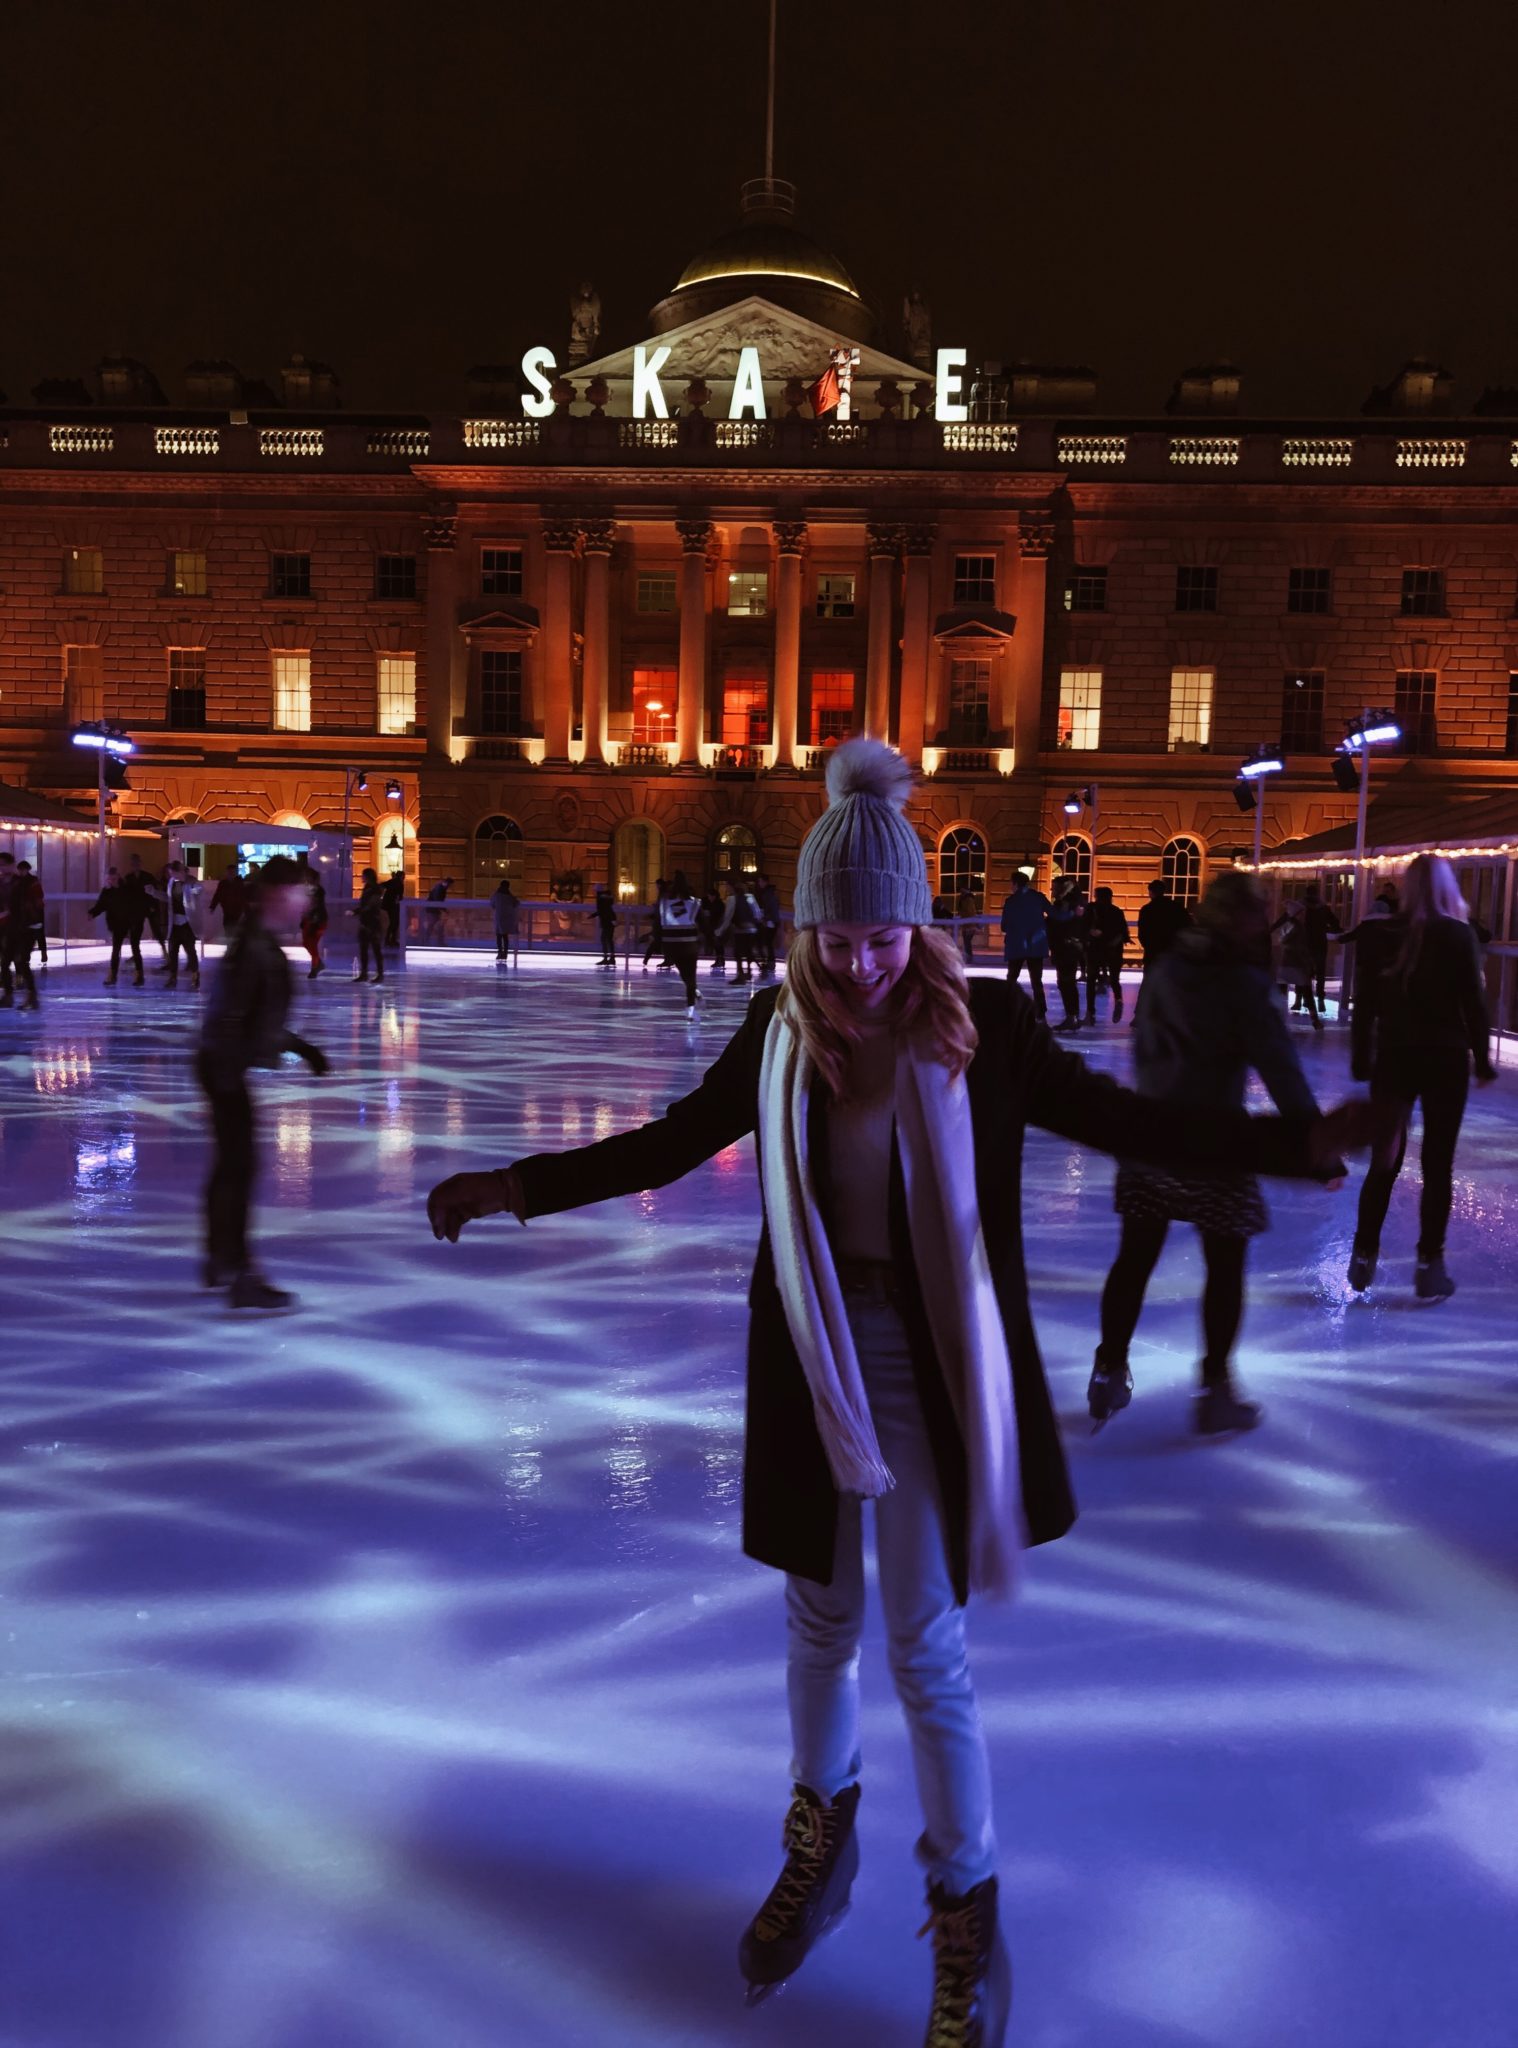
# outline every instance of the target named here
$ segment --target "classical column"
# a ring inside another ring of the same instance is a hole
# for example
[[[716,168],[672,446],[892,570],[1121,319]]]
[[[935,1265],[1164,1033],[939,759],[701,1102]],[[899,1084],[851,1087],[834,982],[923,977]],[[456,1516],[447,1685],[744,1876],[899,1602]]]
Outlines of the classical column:
[[[1015,603],[1017,628],[1005,663],[1001,722],[1008,728],[1016,754],[1015,767],[1036,770],[1041,741],[1047,564],[1053,538],[1053,522],[1047,515],[1023,513],[1020,520],[1018,573]]]
[[[546,555],[543,630],[539,644],[542,650],[544,699],[544,763],[567,765],[572,718],[573,674],[572,615],[572,570],[580,539],[579,527],[571,521],[544,524],[543,541]]]
[[[457,618],[458,597],[457,514],[454,505],[439,505],[428,514],[425,525],[427,555],[426,648],[427,732],[429,754],[449,759],[456,720],[461,725],[465,709],[464,689],[468,669],[460,657]]]
[[[712,522],[704,520],[677,521],[682,547],[680,594],[680,639],[677,714],[678,764],[684,767],[699,766],[707,681],[708,639],[707,606],[707,553],[714,537]]]
[[[776,768],[794,769],[798,739],[798,721],[802,579],[802,560],[806,537],[804,521],[775,521],[774,528],[777,550],[777,583],[774,660],[773,713]]]
[[[582,695],[582,723],[585,762],[596,766],[608,760],[606,737],[607,729],[610,628],[609,571],[614,538],[614,522],[607,519],[580,522],[584,559],[584,597]]]
[[[888,739],[894,590],[899,530],[894,526],[871,524],[866,534],[869,563],[867,664],[864,731],[873,738]]]
[[[935,654],[932,640],[931,579],[935,529],[930,523],[904,527],[905,585],[903,612],[903,654],[901,680],[898,745],[914,764],[920,765],[928,728],[927,722],[929,673]]]

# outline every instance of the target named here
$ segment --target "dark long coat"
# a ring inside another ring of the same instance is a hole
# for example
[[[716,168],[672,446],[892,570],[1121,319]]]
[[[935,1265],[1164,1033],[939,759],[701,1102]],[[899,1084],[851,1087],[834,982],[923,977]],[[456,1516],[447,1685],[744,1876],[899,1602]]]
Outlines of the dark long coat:
[[[1012,1364],[1025,1511],[1033,1543],[1056,1539],[1072,1525],[1076,1510],[1031,1318],[1023,1256],[1020,1175],[1024,1129],[1030,1123],[1107,1152],[1193,1164],[1226,1164],[1300,1176],[1310,1172],[1306,1124],[1220,1111],[1187,1123],[1170,1106],[1126,1091],[1059,1046],[1025,997],[999,980],[978,979],[969,985],[979,1044],[967,1074],[982,1228]],[[774,1273],[766,1219],[750,1289],[743,1548],[761,1562],[821,1583],[831,1582],[838,1504],[804,1373],[789,1333]],[[779,991],[767,988],[754,996],[742,1025],[696,1089],[644,1126],[571,1152],[534,1155],[516,1163],[531,1218],[669,1184],[755,1129],[763,1045]],[[968,1505],[964,1452],[928,1331],[910,1247],[900,1155],[893,1159],[890,1230],[921,1393],[944,1497],[957,1596],[966,1598]],[[826,1144],[825,1090],[813,1093],[813,1153]]]

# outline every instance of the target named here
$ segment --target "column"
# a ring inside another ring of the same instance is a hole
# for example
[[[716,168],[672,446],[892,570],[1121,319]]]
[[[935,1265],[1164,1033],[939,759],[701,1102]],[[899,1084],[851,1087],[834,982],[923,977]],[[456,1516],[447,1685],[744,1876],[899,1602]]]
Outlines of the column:
[[[545,764],[568,764],[572,713],[573,652],[572,637],[572,569],[580,538],[578,526],[571,522],[545,523],[542,536],[546,554],[543,629],[539,641],[543,670]]]
[[[806,536],[805,522],[775,521],[774,528],[777,550],[777,581],[774,658],[773,713],[776,768],[788,770],[795,768],[798,734],[799,676],[803,554]]]
[[[935,529],[932,525],[915,525],[904,528],[905,584],[903,615],[903,649],[898,746],[919,767],[927,734],[929,671],[935,652],[932,641],[931,579]]]
[[[683,767],[699,767],[707,682],[708,642],[707,605],[707,551],[714,537],[712,523],[705,520],[677,521],[682,547],[680,591],[680,639],[677,714],[678,763]]]
[[[457,617],[458,598],[457,515],[455,506],[439,506],[429,514],[426,524],[427,571],[426,646],[427,731],[429,754],[449,759],[455,724],[463,725],[467,666],[460,656]]]
[[[1005,662],[1000,722],[1007,727],[1017,756],[1015,767],[1032,771],[1037,769],[1042,727],[1047,564],[1053,538],[1053,522],[1048,516],[1023,514],[1020,522],[1018,575],[1016,593],[1017,628]]]
[[[610,629],[609,573],[615,526],[611,520],[593,520],[580,523],[584,558],[584,601],[582,691],[583,758],[587,764],[600,765],[607,761],[607,719],[609,700],[609,663]]]
[[[864,730],[869,736],[888,740],[892,637],[898,530],[893,526],[870,524],[867,534],[869,569],[867,659]]]

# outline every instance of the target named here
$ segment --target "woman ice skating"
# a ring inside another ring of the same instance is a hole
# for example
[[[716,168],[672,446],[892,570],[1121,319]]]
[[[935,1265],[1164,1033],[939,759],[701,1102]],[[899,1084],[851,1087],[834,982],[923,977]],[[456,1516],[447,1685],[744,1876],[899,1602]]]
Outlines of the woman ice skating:
[[[1229,1159],[1305,1174],[1323,1129],[1221,1113],[1193,1126],[1094,1073],[1054,1042],[1026,1000],[998,977],[969,981],[954,939],[931,930],[932,905],[921,841],[904,812],[912,771],[890,747],[863,738],[839,746],[827,765],[829,805],[801,848],[786,983],[755,995],[741,1027],[697,1089],[652,1123],[581,1149],[444,1180],[428,1198],[432,1231],[453,1241],[469,1220],[508,1210],[523,1221],[671,1182],[754,1131],[765,1220],[751,1291],[743,1537],[748,1554],[785,1572],[793,1792],[783,1826],[784,1868],[739,1942],[740,1971],[757,1993],[790,1977],[846,1905],[859,1857],[855,1828],[861,1772],[858,1660],[864,1605],[862,1503],[874,1501],[880,1584],[892,1668],[909,1731],[924,1825],[920,1839],[934,1949],[932,2048],[1000,2048],[1010,2005],[1010,1964],[998,1922],[998,1867],[986,1746],[966,1658],[963,1605],[972,1591],[1005,1598],[1017,1584],[1022,1547],[1061,1536],[1076,1512],[1029,1314],[1021,1248],[1018,1160],[1027,1122],[1106,1148],[1207,1164]]]
[[[1271,930],[1280,940],[1279,981],[1293,992],[1293,1010],[1306,1009],[1315,1030],[1324,1028],[1315,991],[1318,964],[1306,904],[1295,899],[1287,902]]]
[[[508,878],[502,877],[491,897],[497,964],[510,964],[515,956],[521,906],[520,899],[515,895]]]
[[[677,969],[684,986],[688,1020],[696,1019],[700,1000],[696,977],[700,935],[699,930],[700,903],[691,891],[684,871],[677,871],[668,885],[660,909],[663,954],[666,962]]]
[[[371,954],[374,964],[374,981],[377,986],[384,981],[383,941],[385,926],[385,908],[383,892],[376,871],[370,866],[362,870],[360,894],[353,911],[356,918],[359,958],[359,972],[352,978],[359,983],[367,981]]]
[[[1389,1114],[1390,1127],[1380,1131],[1361,1193],[1348,1277],[1351,1288],[1364,1293],[1374,1280],[1391,1192],[1405,1156],[1407,1127],[1415,1104],[1423,1104],[1420,1225],[1415,1268],[1415,1294],[1420,1301],[1442,1301],[1456,1290],[1443,1258],[1451,1206],[1454,1157],[1474,1063],[1477,1085],[1486,1086],[1496,1078],[1490,1055],[1490,1029],[1478,947],[1454,870],[1445,859],[1419,854],[1406,869],[1399,912],[1358,928],[1357,992],[1352,1011],[1352,1059],[1355,1078],[1370,1081],[1373,1101]]]
[[[1282,1116],[1307,1123],[1319,1114],[1262,957],[1268,957],[1269,911],[1258,885],[1242,872],[1224,871],[1211,883],[1196,913],[1196,929],[1184,932],[1150,970],[1138,1018],[1135,1051],[1137,1089],[1161,1104],[1176,1124],[1202,1123],[1241,1110],[1249,1069],[1258,1072]],[[1231,1355],[1242,1317],[1248,1239],[1268,1227],[1266,1210],[1254,1172],[1241,1165],[1187,1171],[1125,1161],[1118,1170],[1113,1205],[1123,1220],[1118,1252],[1104,1287],[1100,1339],[1088,1388],[1088,1411],[1097,1427],[1128,1405],[1133,1387],[1128,1354],[1147,1286],[1173,1220],[1193,1223],[1201,1234],[1206,1270],[1202,1307],[1204,1345],[1193,1423],[1204,1436],[1251,1429],[1262,1419],[1259,1406],[1239,1396],[1232,1381]],[[1337,1180],[1346,1169],[1334,1161],[1321,1176]]]
[[[316,871],[308,867],[303,872],[302,878],[308,891],[307,906],[300,925],[301,940],[310,958],[309,978],[315,978],[325,966],[321,951],[322,941],[328,926],[328,911],[326,891]]]

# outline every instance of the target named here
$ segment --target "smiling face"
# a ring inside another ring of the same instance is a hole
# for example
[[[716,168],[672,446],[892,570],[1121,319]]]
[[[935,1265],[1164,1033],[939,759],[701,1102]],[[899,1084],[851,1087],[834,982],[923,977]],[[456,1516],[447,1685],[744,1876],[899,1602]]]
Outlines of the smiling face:
[[[820,960],[831,981],[853,1013],[862,1016],[877,1015],[884,1010],[910,959],[913,929],[910,925],[830,924],[819,926],[817,936]]]

